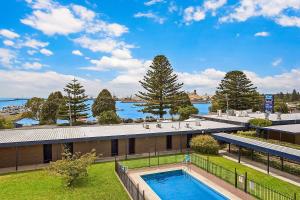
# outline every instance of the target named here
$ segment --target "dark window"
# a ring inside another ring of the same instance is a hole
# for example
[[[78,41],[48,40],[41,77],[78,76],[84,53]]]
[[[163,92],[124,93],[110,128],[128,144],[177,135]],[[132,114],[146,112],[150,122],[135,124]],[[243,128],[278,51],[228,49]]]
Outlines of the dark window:
[[[190,142],[192,138],[192,134],[187,134],[187,148],[190,148]]]
[[[135,138],[129,138],[129,154],[135,154]]]
[[[48,162],[52,161],[52,144],[44,144],[43,146],[44,162],[45,163],[50,163]]]
[[[168,150],[172,149],[172,135],[167,135],[167,139],[166,143],[167,149]]]
[[[111,156],[117,156],[118,154],[118,139],[115,139],[111,140]]]
[[[71,153],[71,154],[75,153],[73,151],[73,143],[65,143],[64,145],[64,149]]]

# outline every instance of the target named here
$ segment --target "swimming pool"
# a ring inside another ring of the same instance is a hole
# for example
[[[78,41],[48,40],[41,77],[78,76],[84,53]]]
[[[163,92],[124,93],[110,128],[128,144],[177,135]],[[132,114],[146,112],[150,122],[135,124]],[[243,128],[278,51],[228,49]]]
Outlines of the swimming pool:
[[[201,199],[214,200],[226,200],[227,198],[198,180],[184,171],[182,170],[173,170],[175,171],[170,171],[152,174],[142,175],[141,177],[162,200],[197,200]]]

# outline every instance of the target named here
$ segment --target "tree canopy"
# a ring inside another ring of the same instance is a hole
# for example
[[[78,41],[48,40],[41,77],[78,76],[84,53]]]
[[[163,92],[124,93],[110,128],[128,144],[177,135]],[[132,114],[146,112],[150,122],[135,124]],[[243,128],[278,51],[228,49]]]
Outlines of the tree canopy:
[[[92,106],[92,112],[94,117],[99,116],[102,112],[107,111],[116,111],[115,102],[115,101],[111,94],[107,89],[103,89],[99,94],[96,99]]]
[[[34,98],[29,99],[26,104],[25,106],[29,109],[32,114],[33,118],[37,120],[40,120],[40,117],[42,106],[45,100],[42,98],[36,97],[32,97]]]
[[[225,76],[217,88],[216,93],[212,101],[213,111],[217,109],[226,110],[227,108],[227,100],[228,102],[228,108],[237,110],[254,109],[262,109],[262,102],[261,98],[259,94],[256,90],[257,88],[253,86],[251,80],[247,78],[246,74],[241,71],[229,71]]]
[[[56,92],[52,92],[48,97],[46,101],[43,103],[41,111],[41,117],[40,124],[56,124],[59,107],[63,102],[63,96],[61,92],[57,91]]]
[[[88,114],[86,111],[89,109],[87,104],[85,102],[88,100],[86,95],[85,94],[85,90],[81,84],[75,79],[72,80],[72,81],[65,86],[64,90],[66,94],[62,102],[63,102],[59,107],[59,111],[58,113],[59,119],[69,120],[71,114],[71,121],[72,123],[76,123],[80,118],[87,118]]]
[[[175,99],[173,104],[172,104],[169,112],[171,115],[178,114],[178,111],[180,107],[192,106],[192,104],[190,100],[189,95],[185,92],[183,92],[179,94]]]
[[[154,58],[149,70],[147,72],[143,79],[144,80],[139,81],[144,90],[145,91],[139,91],[137,96],[146,103],[138,105],[143,107],[142,112],[157,115],[161,118],[163,118],[163,115],[167,113],[167,109],[171,108],[171,105],[176,101],[176,97],[182,93],[181,90],[183,83],[178,83],[178,77],[173,71],[173,69],[167,58],[163,55],[159,55]]]

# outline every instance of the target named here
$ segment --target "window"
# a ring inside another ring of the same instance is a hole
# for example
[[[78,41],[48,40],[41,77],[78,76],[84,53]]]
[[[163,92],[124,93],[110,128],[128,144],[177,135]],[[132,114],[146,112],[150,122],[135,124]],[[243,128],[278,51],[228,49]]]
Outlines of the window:
[[[64,150],[66,150],[72,154],[74,153],[73,150],[73,143],[65,143],[64,146]]]
[[[166,146],[167,150],[171,150],[172,148],[172,135],[167,135],[167,137]]]

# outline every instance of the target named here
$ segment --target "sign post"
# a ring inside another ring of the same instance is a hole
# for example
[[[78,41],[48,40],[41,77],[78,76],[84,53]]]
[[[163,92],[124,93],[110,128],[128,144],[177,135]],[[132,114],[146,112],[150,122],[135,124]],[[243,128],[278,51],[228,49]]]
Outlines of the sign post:
[[[264,94],[264,109],[265,113],[274,113],[274,95],[270,94],[266,94],[265,96]]]

